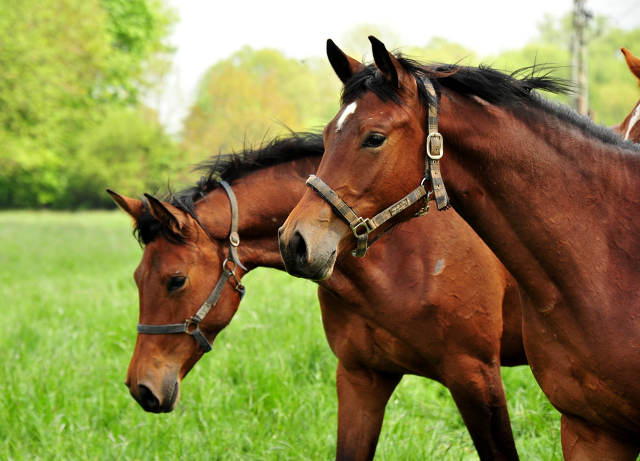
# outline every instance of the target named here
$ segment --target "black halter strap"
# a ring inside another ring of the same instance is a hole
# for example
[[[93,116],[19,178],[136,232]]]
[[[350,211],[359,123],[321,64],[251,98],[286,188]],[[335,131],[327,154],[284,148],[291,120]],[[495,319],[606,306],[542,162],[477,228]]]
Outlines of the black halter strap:
[[[240,242],[238,231],[238,208],[237,201],[232,189],[225,181],[221,181],[220,183],[228,194],[231,208],[231,215],[232,219],[229,240],[230,244],[228,257],[224,261],[222,265],[223,271],[212,292],[196,313],[195,315],[188,319],[183,323],[177,324],[155,325],[147,325],[137,324],[137,332],[143,334],[163,334],[186,333],[194,337],[200,345],[205,353],[211,351],[213,348],[199,328],[200,323],[219,299],[226,282],[232,277],[236,280],[235,289],[239,292],[242,300],[246,290],[235,273],[237,267],[247,270],[240,262],[237,253],[237,248]],[[213,241],[205,229],[201,226],[207,236]],[[233,265],[229,269],[229,264]]]
[[[369,234],[396,215],[425,197],[425,205],[412,217],[418,217],[427,213],[429,209],[428,203],[432,193],[435,197],[438,210],[444,210],[450,207],[449,201],[440,172],[439,161],[443,154],[443,137],[438,131],[438,116],[437,97],[434,87],[428,79],[424,77],[423,82],[427,91],[436,102],[428,107],[428,134],[426,142],[425,173],[421,184],[409,194],[372,218],[362,218],[336,193],[321,179],[311,174],[305,184],[312,189],[331,206],[334,211],[350,226],[357,240],[357,247],[351,254],[356,257],[364,257],[368,248],[380,238],[399,223],[395,223],[374,238],[369,242]],[[423,184],[430,179],[432,186],[432,191],[427,191]]]

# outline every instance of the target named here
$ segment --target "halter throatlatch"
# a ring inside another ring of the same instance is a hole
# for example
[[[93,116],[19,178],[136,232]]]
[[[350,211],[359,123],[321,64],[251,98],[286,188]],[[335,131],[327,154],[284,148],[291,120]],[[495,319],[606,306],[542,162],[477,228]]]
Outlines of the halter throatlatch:
[[[229,240],[230,244],[228,257],[224,261],[222,265],[223,271],[212,292],[196,313],[195,315],[180,324],[154,325],[145,325],[137,324],[137,329],[138,333],[147,334],[163,334],[186,333],[194,337],[205,353],[211,351],[213,348],[199,328],[199,324],[205,317],[220,298],[222,291],[229,278],[233,277],[235,281],[235,289],[239,292],[242,300],[246,290],[235,273],[237,267],[247,270],[240,262],[237,253],[237,248],[240,242],[238,231],[238,207],[236,197],[230,186],[224,181],[219,182],[227,192],[230,202],[232,219]],[[205,234],[211,238],[204,228]],[[231,263],[232,267],[228,267]]]
[[[394,224],[369,241],[369,234],[396,215],[425,197],[425,205],[412,217],[418,217],[427,213],[429,209],[428,203],[432,193],[435,197],[438,210],[446,210],[451,206],[442,179],[439,166],[439,160],[443,155],[443,137],[438,131],[438,111],[437,102],[428,106],[428,134],[426,142],[425,175],[419,187],[415,189],[409,194],[372,218],[360,218],[351,207],[321,179],[311,174],[305,184],[312,189],[331,206],[334,211],[350,226],[357,240],[357,247],[351,254],[356,257],[364,257],[368,248],[380,238],[399,223]],[[430,95],[437,101],[435,89],[426,77],[423,82]],[[423,185],[425,181],[431,181],[432,191],[427,191]]]

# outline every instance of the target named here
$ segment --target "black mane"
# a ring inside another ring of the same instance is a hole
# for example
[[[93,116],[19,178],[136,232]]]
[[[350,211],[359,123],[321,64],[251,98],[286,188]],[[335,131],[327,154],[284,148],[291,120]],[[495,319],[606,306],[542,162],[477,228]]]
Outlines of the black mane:
[[[537,91],[545,91],[555,94],[568,94],[574,92],[574,85],[570,81],[549,75],[558,67],[546,65],[536,65],[520,69],[511,74],[507,74],[487,66],[474,67],[445,64],[423,65],[413,60],[397,56],[399,63],[420,82],[426,77],[430,80],[439,96],[449,90],[460,94],[476,96],[494,105],[510,108],[517,114],[524,106],[537,107],[583,130],[606,143],[638,151],[638,146],[630,142],[623,141],[621,137],[602,125],[596,125],[588,117],[582,116],[567,106],[551,102],[539,95]],[[342,91],[341,104],[348,103],[360,97],[365,91],[371,91],[384,102],[390,101],[402,104],[397,92],[387,84],[386,79],[372,63],[366,66],[347,81]],[[423,84],[418,84],[419,97],[423,104],[428,105],[436,103],[426,91]]]
[[[325,150],[321,133],[290,133],[290,135],[276,138],[256,149],[250,148],[238,153],[224,154],[212,157],[196,166],[195,171],[202,171],[206,173],[196,183],[196,185],[176,192],[169,192],[168,196],[160,198],[164,201],[191,215],[194,219],[198,220],[195,204],[200,199],[220,186],[220,181],[225,181],[230,184],[234,181],[259,170],[300,159],[322,155]],[[145,212],[137,221],[134,230],[134,235],[142,246],[148,244],[161,234],[167,239],[176,243],[185,243],[180,237],[174,234],[163,224],[154,218],[145,205]]]

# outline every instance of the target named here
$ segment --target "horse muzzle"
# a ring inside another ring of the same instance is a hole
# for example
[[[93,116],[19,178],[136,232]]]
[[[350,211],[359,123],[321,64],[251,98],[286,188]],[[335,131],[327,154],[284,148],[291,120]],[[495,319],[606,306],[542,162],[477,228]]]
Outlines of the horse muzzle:
[[[129,389],[131,395],[136,401],[146,412],[155,413],[169,413],[175,408],[180,396],[180,381],[176,378],[167,377],[161,382],[157,384],[150,381],[143,381],[133,384],[128,380],[124,383]]]
[[[281,255],[284,262],[286,271],[290,274],[297,277],[318,281],[326,279],[331,276],[336,259],[337,253],[337,240],[329,238],[309,238],[302,229],[289,226],[285,225],[279,229],[279,243]]]

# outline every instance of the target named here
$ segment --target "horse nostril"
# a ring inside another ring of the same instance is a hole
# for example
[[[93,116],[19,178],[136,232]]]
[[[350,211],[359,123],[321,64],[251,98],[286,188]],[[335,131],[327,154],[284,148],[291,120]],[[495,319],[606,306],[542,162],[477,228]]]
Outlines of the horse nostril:
[[[301,265],[306,264],[308,259],[307,254],[307,248],[306,243],[304,239],[297,230],[292,239],[291,243],[295,251],[296,259],[297,263]]]
[[[145,410],[150,411],[158,411],[160,406],[159,400],[147,386],[141,384],[138,386],[140,402]]]

